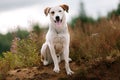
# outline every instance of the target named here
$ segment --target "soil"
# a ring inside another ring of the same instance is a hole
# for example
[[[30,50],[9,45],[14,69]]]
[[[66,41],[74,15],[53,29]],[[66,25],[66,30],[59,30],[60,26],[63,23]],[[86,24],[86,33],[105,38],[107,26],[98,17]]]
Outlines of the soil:
[[[61,69],[60,73],[57,73],[53,72],[53,66],[54,68],[53,64],[46,66],[40,65],[42,66],[29,68],[20,69],[12,70],[8,72],[6,80],[57,80],[61,77],[66,77],[67,76],[65,71],[64,62],[61,62],[60,65],[60,71]],[[71,69],[74,71],[78,70],[79,66],[78,66],[73,62],[71,62],[70,65]]]
[[[41,65],[38,67],[27,68],[21,69],[17,69],[9,71],[7,75],[6,80],[120,80],[120,57],[118,58],[104,59],[100,59],[92,60],[88,62],[84,62],[80,64],[78,64],[75,62],[74,61],[70,63],[70,66],[71,68],[74,72],[74,74],[70,76],[66,75],[65,69],[64,66],[64,62],[61,62],[60,65],[60,71],[61,69],[60,73],[57,73],[53,72],[53,64],[46,66]]]

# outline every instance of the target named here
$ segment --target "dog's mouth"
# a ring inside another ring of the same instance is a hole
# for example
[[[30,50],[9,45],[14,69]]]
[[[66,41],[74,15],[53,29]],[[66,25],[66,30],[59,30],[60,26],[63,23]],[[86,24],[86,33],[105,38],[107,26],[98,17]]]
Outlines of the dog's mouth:
[[[60,25],[62,22],[62,20],[54,20],[54,22],[58,25]]]

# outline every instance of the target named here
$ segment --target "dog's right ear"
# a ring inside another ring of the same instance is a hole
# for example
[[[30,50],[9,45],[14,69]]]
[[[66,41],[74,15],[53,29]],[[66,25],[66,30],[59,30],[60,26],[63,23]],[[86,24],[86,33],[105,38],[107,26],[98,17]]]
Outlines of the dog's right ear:
[[[48,7],[44,9],[44,12],[46,16],[47,16],[51,8],[49,7]]]

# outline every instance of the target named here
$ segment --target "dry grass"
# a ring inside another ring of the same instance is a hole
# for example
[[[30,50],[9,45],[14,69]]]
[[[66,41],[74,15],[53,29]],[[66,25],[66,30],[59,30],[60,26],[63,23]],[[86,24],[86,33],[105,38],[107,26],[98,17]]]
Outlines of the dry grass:
[[[71,53],[70,53],[73,60],[78,61],[76,62],[81,62],[83,60],[87,61],[91,59],[94,59],[102,57],[103,58],[107,58],[105,57],[112,55],[110,54],[120,55],[119,51],[120,49],[120,22],[119,24],[120,18],[116,17],[117,18],[113,18],[110,20],[104,19],[104,18],[102,19],[98,22],[94,24],[86,24],[78,23],[81,21],[77,21],[77,22],[74,27],[75,28],[70,28],[71,40],[71,44],[70,49]],[[85,32],[83,32],[83,29],[82,31],[81,25],[83,25],[85,30]]]

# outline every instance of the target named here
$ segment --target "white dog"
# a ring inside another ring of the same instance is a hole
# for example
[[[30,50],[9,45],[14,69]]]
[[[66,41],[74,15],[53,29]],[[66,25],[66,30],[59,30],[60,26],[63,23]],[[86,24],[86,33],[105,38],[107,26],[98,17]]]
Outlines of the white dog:
[[[73,74],[73,70],[72,72],[69,66],[69,62],[71,59],[69,57],[69,50],[70,36],[68,31],[68,27],[66,21],[65,11],[68,12],[69,7],[66,5],[64,4],[59,6],[53,7],[47,7],[44,11],[47,17],[48,13],[50,16],[50,20],[51,22],[49,26],[49,29],[46,35],[46,42],[42,45],[41,52],[41,58],[44,65],[47,65],[53,62],[54,63],[54,67],[53,71],[57,72],[58,74],[60,70],[59,67],[59,63],[61,60],[65,60],[65,68],[68,75],[69,75]]]

